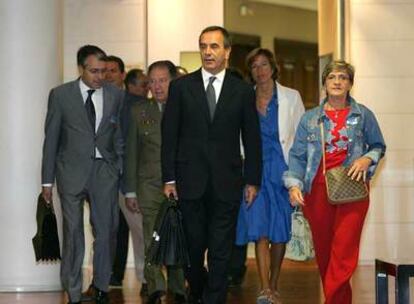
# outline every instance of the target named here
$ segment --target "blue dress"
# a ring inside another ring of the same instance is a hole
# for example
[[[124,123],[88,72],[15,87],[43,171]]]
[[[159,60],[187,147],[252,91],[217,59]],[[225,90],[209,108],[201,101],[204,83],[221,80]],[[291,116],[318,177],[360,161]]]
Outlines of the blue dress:
[[[243,245],[247,243],[256,241],[263,237],[269,238],[270,242],[279,243],[286,243],[290,240],[291,232],[291,218],[292,208],[289,202],[288,193],[282,182],[282,175],[288,168],[283,156],[282,148],[279,141],[278,118],[278,104],[276,90],[268,105],[267,112],[265,116],[259,113],[261,131],[263,168],[261,188],[253,204],[248,209],[243,197],[238,218],[236,240],[236,245]]]

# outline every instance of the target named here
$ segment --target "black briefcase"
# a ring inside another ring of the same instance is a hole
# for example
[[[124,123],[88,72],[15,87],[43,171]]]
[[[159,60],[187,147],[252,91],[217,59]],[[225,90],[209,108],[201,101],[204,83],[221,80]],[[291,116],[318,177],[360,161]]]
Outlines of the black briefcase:
[[[53,203],[47,204],[42,195],[40,194],[38,198],[37,205],[36,217],[37,223],[37,232],[32,241],[34,249],[36,261],[55,261],[61,259],[59,242],[56,218],[53,207]]]

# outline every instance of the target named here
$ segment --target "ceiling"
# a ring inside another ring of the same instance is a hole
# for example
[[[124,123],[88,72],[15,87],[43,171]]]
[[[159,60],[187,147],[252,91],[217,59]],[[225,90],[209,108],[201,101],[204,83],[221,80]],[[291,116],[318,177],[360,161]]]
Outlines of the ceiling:
[[[250,0],[247,2],[255,2],[266,3],[276,5],[286,6],[304,9],[308,10],[317,11],[317,6],[318,0]]]

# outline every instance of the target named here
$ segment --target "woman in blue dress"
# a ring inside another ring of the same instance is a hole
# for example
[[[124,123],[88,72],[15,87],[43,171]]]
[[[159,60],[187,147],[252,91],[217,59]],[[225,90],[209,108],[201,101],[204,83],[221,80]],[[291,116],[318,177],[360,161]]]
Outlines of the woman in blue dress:
[[[249,53],[246,60],[250,78],[256,86],[256,105],[260,120],[263,160],[263,172],[261,189],[256,199],[250,205],[243,201],[240,209],[237,227],[236,244],[243,245],[249,242],[255,242],[256,259],[261,286],[257,299],[257,304],[281,303],[278,291],[278,281],[281,265],[285,253],[286,243],[290,240],[291,226],[291,218],[292,208],[289,202],[288,192],[282,183],[282,173],[287,170],[288,153],[293,141],[298,123],[305,110],[299,93],[295,90],[282,86],[276,81],[278,73],[275,57],[270,50],[258,48]]]

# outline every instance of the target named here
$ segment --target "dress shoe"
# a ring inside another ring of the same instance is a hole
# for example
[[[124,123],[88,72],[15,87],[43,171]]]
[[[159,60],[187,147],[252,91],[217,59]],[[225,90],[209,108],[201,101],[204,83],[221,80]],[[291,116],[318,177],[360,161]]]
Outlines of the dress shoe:
[[[148,297],[147,304],[161,304],[163,299],[166,297],[166,292],[164,291],[156,291],[153,293]]]
[[[148,284],[146,283],[142,283],[140,292],[140,296],[147,296],[148,294]]]
[[[95,301],[96,303],[97,304],[104,304],[109,303],[109,300],[107,292],[105,292],[97,288],[92,284],[91,284],[86,292],[82,294],[81,302],[91,302]]]
[[[201,297],[200,297],[193,295],[190,294],[189,299],[188,297],[188,302],[186,303],[193,304],[203,304]]]
[[[227,277],[228,287],[231,288],[236,287],[240,287],[243,281],[247,270],[245,266],[242,268],[234,269],[231,271],[229,273]]]
[[[121,280],[115,276],[113,274],[110,279],[109,287],[110,286],[112,288],[122,288],[122,280]]]
[[[108,304],[109,302],[109,300],[108,293],[103,291],[96,288],[95,303],[98,304]]]
[[[68,302],[68,304],[81,304],[81,302]]]
[[[176,293],[174,295],[174,303],[177,304],[185,304],[187,303],[187,299],[185,295],[184,294],[180,294]]]
[[[82,292],[81,301],[82,302],[92,302],[94,301],[95,293],[95,289],[93,285],[91,284],[88,288],[83,294]]]
[[[227,279],[228,283],[228,287],[231,288],[239,287],[242,284],[243,280],[243,276],[228,276]]]

